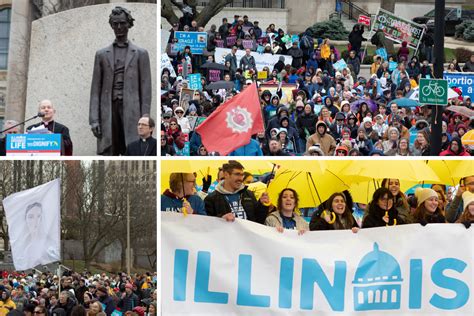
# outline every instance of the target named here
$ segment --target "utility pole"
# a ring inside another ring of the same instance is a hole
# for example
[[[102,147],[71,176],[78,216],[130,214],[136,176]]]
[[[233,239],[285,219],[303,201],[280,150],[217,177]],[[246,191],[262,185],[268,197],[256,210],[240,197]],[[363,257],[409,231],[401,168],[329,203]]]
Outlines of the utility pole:
[[[436,0],[435,5],[435,21],[434,44],[434,61],[433,65],[434,69],[434,77],[438,79],[443,79],[444,61],[444,45],[445,23],[444,18],[445,4],[445,0]],[[432,111],[431,129],[430,150],[430,156],[438,156],[441,151],[442,114],[444,110],[444,106],[434,105]]]
[[[131,271],[131,255],[130,236],[130,203],[129,194],[127,191],[127,249],[126,253],[127,257],[127,273],[130,277]]]

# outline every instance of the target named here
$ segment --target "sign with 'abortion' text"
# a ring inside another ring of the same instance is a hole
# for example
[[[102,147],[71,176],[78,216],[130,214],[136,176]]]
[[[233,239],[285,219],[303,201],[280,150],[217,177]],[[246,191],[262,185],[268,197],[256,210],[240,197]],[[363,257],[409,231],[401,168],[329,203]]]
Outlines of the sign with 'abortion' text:
[[[286,230],[281,234],[273,228],[243,220],[227,222],[220,218],[195,215],[185,217],[181,214],[163,213],[161,217],[162,241],[162,315],[366,315],[473,315],[473,228],[467,229],[461,224],[430,224],[424,227],[418,224],[363,229],[356,233],[349,231],[331,231],[307,232],[300,236],[294,231]]]

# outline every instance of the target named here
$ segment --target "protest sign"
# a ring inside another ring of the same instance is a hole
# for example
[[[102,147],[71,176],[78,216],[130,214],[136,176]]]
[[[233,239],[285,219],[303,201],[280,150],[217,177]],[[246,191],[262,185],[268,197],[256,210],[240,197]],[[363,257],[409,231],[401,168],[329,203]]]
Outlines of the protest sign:
[[[448,82],[448,86],[452,88],[453,87],[457,87],[461,89],[463,96],[470,96],[472,101],[474,98],[474,72],[459,72],[451,73],[443,72],[443,79],[446,79]]]
[[[207,47],[207,32],[186,32],[177,31],[175,34],[175,38],[179,41],[175,44],[175,48],[181,52],[186,46],[190,46],[192,54],[203,54],[203,50]]]
[[[280,56],[283,56],[285,59],[285,64],[292,64],[292,57],[287,55],[281,55],[275,54],[275,55],[264,53],[265,54],[260,54],[256,52],[251,52],[251,54],[255,59],[257,70],[261,71],[266,66],[272,70],[274,65],[278,62]],[[231,51],[231,49],[216,48],[215,53],[215,63],[225,64],[225,58]],[[236,55],[237,61],[238,66],[241,58],[245,55],[245,50],[237,50]]]
[[[408,20],[402,18],[388,11],[379,8],[379,11],[374,21],[373,26],[373,30],[375,31],[382,27],[386,38],[398,43],[405,41],[407,42],[408,46],[417,50],[423,35],[424,29],[421,25]]]

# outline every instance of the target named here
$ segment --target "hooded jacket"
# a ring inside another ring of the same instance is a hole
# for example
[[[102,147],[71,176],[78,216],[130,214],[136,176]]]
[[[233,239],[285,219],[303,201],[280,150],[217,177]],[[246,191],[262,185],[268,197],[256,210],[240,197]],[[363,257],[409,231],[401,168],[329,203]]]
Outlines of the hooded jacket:
[[[319,144],[320,144],[320,147],[326,156],[330,156],[334,155],[334,153],[336,146],[336,142],[334,138],[330,135],[327,132],[327,126],[325,122],[319,121],[316,125],[316,129],[315,133],[308,137],[306,144],[306,152],[312,145]],[[322,126],[320,125],[324,125],[325,129],[323,133],[324,134],[319,134],[318,130],[318,126]]]
[[[221,217],[228,213],[231,213],[231,208],[227,199],[226,195],[230,195],[238,193],[240,197],[240,201],[245,212],[248,220],[263,224],[268,212],[268,207],[257,201],[253,192],[247,190],[247,186],[243,185],[235,192],[228,192],[223,186],[225,179],[217,185],[215,190],[206,197],[204,201],[206,210],[208,215],[211,216]]]
[[[4,316],[7,315],[8,312],[15,309],[16,308],[16,304],[14,302],[10,297],[10,292],[4,288],[3,293],[6,293],[6,299],[4,300],[0,299],[0,316]]]
[[[470,155],[466,150],[462,144],[461,139],[458,137],[454,137],[451,141],[449,146],[448,149],[445,150],[440,153],[440,156],[470,156]],[[459,144],[459,148],[457,152],[454,152],[451,148],[453,140],[454,141],[455,141]]]

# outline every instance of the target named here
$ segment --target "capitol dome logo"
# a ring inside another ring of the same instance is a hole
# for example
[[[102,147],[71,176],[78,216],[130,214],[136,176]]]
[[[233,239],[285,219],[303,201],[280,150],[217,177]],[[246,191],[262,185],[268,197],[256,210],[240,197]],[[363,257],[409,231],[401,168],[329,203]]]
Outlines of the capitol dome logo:
[[[251,115],[251,113],[244,108],[238,106],[228,112],[227,111],[227,116],[226,120],[228,129],[229,127],[233,132],[242,133],[247,133],[252,126],[253,122]]]
[[[386,252],[380,251],[377,243],[374,243],[374,247],[373,251],[365,255],[360,262],[356,271],[353,282],[354,286],[354,307],[355,311],[384,310],[400,309],[401,285],[402,280],[400,265],[394,257]]]

